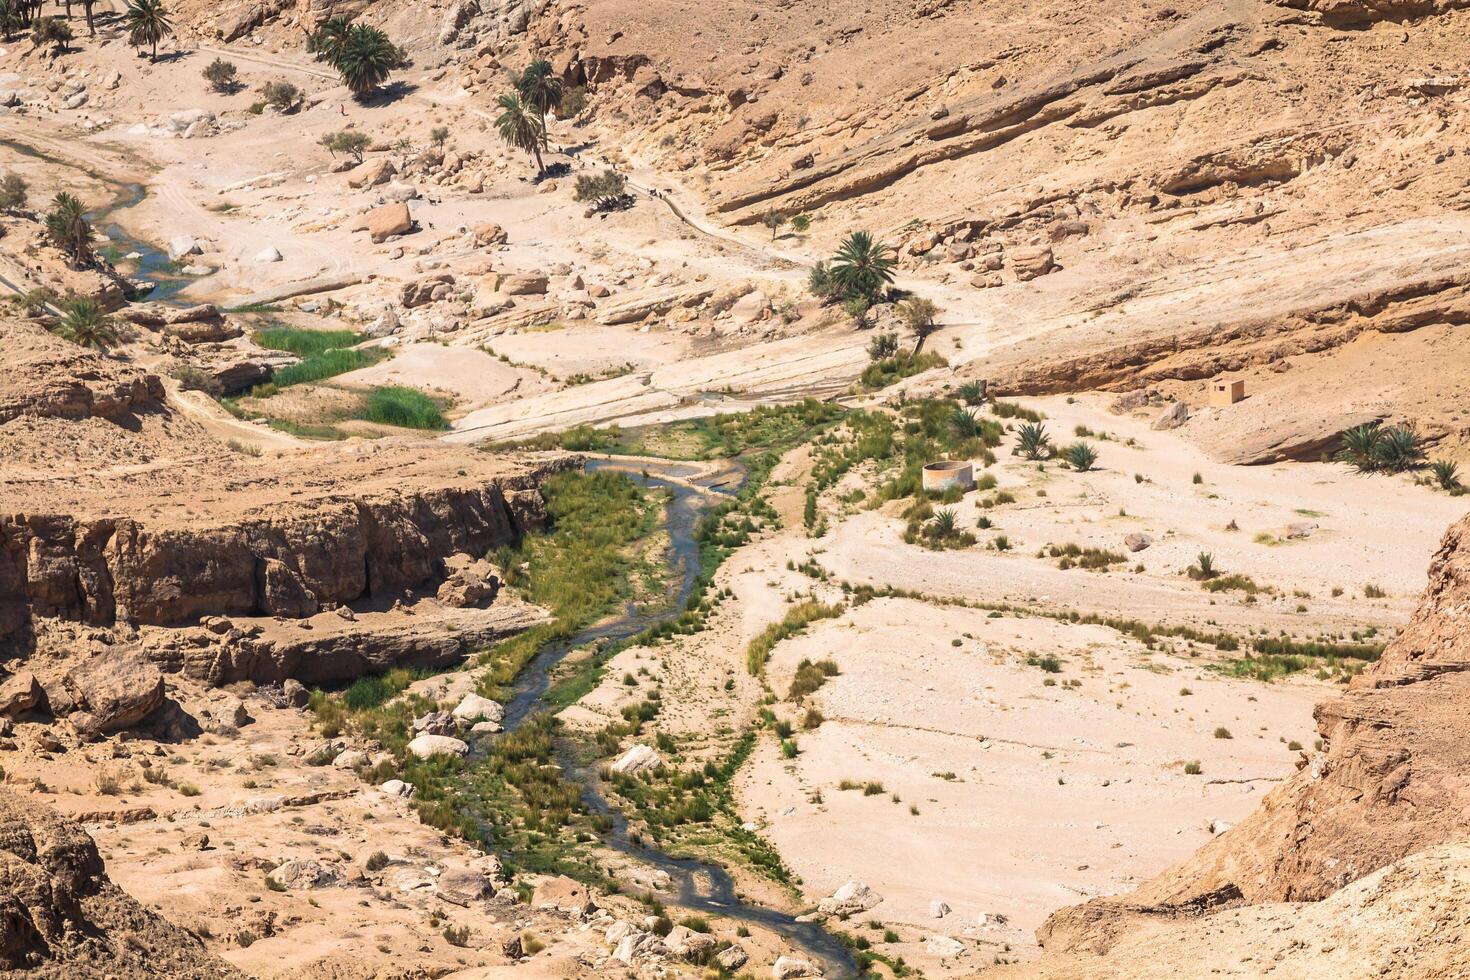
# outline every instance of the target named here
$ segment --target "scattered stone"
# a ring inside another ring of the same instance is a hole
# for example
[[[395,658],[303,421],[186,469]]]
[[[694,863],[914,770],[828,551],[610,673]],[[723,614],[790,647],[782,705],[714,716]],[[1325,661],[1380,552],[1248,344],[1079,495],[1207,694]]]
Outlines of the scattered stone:
[[[493,883],[485,876],[477,872],[466,869],[445,870],[435,881],[435,893],[440,899],[459,906],[468,907],[474,902],[493,897],[495,890]]]
[[[929,906],[929,912],[931,917],[936,918],[942,918],[949,914],[952,910],[950,906],[945,902],[941,900],[933,900]]]
[[[378,186],[386,182],[397,173],[396,167],[388,158],[379,158],[365,162],[354,169],[349,175],[347,179],[348,186],[354,189],[369,188]]]
[[[23,671],[12,675],[0,683],[0,715],[8,719],[13,718],[37,706],[43,697],[43,691],[38,681],[32,673]]]
[[[170,240],[167,245],[167,253],[170,259],[176,261],[190,255],[201,254],[202,248],[193,236],[181,235]]]
[[[508,295],[545,295],[548,285],[548,277],[541,275],[518,274],[504,276],[499,280],[498,291]]]
[[[282,253],[275,246],[270,246],[256,253],[253,260],[258,263],[275,263],[283,261]]]
[[[713,936],[695,931],[683,926],[675,926],[664,939],[664,944],[673,955],[694,962],[702,962],[716,946],[716,941]]]
[[[405,798],[410,798],[414,795],[415,789],[413,785],[399,779],[390,779],[379,785],[378,789],[387,795]]]
[[[1298,540],[1308,538],[1318,530],[1318,525],[1313,522],[1295,522],[1288,525],[1286,529],[1285,537],[1290,540]]]
[[[951,937],[939,935],[935,935],[927,938],[924,943],[925,951],[928,955],[940,958],[952,958],[965,953],[965,946],[957,940]]]
[[[267,878],[276,887],[286,890],[306,890],[323,887],[327,887],[336,883],[336,875],[320,862],[309,860],[288,860],[268,873]]]
[[[452,717],[462,722],[489,721],[499,725],[504,719],[504,708],[500,703],[471,692],[465,696],[452,712]]]
[[[797,978],[820,977],[822,972],[816,965],[801,957],[782,955],[777,958],[772,968],[772,977],[776,980],[797,980]]]
[[[739,943],[732,945],[719,953],[716,957],[716,961],[723,969],[733,972],[745,965],[749,958],[747,953]]]
[[[331,764],[333,768],[339,769],[354,770],[367,765],[369,761],[368,754],[360,750],[348,749],[340,753],[333,759]]]
[[[1151,536],[1142,532],[1132,532],[1124,537],[1125,546],[1132,552],[1136,553],[1145,550],[1151,546],[1153,540]]]

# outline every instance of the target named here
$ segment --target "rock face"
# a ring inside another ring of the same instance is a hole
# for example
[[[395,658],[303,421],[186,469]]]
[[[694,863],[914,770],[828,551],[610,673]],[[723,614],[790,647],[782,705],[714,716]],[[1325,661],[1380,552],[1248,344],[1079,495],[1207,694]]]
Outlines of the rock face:
[[[141,520],[123,517],[76,518],[68,514],[0,514],[0,644],[23,629],[34,614],[108,625],[121,618],[138,624],[175,625],[206,615],[254,614],[297,617],[315,612],[320,603],[341,603],[433,582],[445,575],[444,557],[459,553],[487,553],[543,522],[537,472],[474,484],[359,496],[328,497],[306,504],[283,503],[221,523],[153,528]]]
[[[461,608],[482,606],[493,600],[499,589],[500,581],[492,564],[488,561],[461,554],[445,558],[446,576],[436,595],[437,600],[443,604]]]
[[[0,919],[0,965],[39,980],[92,977],[138,978],[164,976],[212,980],[244,980],[245,975],[208,953],[199,939],[138,904],[109,881],[93,841],[80,827],[42,806],[7,793],[0,793],[0,892],[6,913]]]
[[[1302,757],[1298,774],[1268,794],[1255,812],[1182,863],[1130,895],[1098,900],[1054,913],[1038,934],[1048,948],[1104,951],[1127,930],[1130,920],[1169,918],[1214,907],[1238,904],[1321,900],[1365,876],[1428,847],[1465,840],[1470,833],[1470,784],[1464,779],[1470,730],[1464,707],[1470,700],[1470,634],[1463,611],[1470,606],[1470,517],[1450,527],[1431,566],[1428,585],[1414,618],[1377,661],[1352,680],[1345,694],[1319,704],[1315,712],[1324,749]]]

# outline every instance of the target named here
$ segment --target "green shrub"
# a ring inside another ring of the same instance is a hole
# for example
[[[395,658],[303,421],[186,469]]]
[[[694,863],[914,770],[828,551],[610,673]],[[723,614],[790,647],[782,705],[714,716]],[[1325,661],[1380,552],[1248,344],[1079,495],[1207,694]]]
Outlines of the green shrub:
[[[425,430],[441,430],[449,428],[439,405],[434,399],[418,389],[401,386],[380,386],[371,391],[361,415],[367,421],[406,428]]]

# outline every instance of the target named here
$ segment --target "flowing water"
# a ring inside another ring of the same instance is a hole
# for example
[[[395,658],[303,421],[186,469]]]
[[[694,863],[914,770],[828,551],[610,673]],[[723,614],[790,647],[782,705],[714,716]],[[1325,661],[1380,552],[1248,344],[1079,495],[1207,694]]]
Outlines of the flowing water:
[[[703,511],[719,494],[737,491],[744,475],[735,467],[714,476],[699,477],[697,468],[672,464],[650,464],[612,459],[589,461],[587,468],[616,470],[647,487],[670,491],[666,527],[670,540],[670,563],[676,577],[668,604],[655,611],[642,610],[630,602],[620,615],[542,649],[521,673],[506,704],[505,727],[512,730],[545,706],[542,700],[550,686],[549,672],[572,651],[593,642],[613,643],[633,637],[649,627],[679,616],[700,575],[700,551],[693,532]],[[668,875],[669,886],[657,896],[668,905],[692,912],[721,916],[777,932],[806,957],[820,964],[827,978],[854,978],[859,973],[849,950],[817,923],[798,922],[793,915],[740,898],[731,875],[719,866],[694,859],[674,857],[632,837],[623,814],[602,796],[597,769],[564,753],[558,760],[569,778],[580,786],[583,803],[593,812],[610,817],[612,828],[603,836],[606,845]]]

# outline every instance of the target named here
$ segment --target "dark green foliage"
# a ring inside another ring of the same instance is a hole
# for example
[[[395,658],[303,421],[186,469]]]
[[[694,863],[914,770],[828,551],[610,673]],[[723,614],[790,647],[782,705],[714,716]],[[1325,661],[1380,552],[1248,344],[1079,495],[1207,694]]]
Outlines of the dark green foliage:
[[[376,423],[423,430],[445,430],[448,425],[437,402],[419,389],[402,386],[380,386],[371,391],[361,415],[363,419]]]

